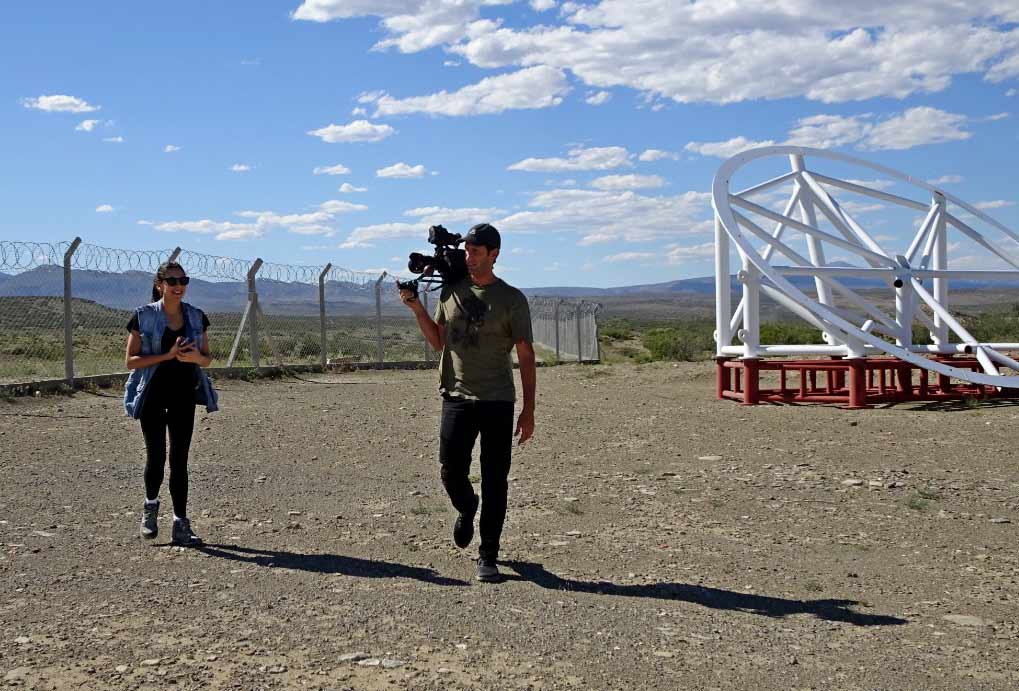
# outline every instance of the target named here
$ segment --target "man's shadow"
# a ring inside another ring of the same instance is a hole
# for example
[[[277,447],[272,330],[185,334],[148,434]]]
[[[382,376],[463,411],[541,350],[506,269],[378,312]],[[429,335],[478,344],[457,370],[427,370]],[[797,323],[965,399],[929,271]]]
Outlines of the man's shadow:
[[[851,607],[860,603],[855,601],[826,599],[806,601],[743,593],[682,583],[662,583],[647,585],[621,585],[604,581],[582,581],[562,578],[550,572],[538,563],[515,561],[507,561],[502,564],[518,573],[520,578],[547,589],[596,594],[684,601],[716,609],[731,610],[778,618],[799,614],[809,614],[820,619],[843,622],[859,626],[905,625],[907,620],[891,616],[866,614],[853,611]],[[508,580],[517,580],[511,575]]]
[[[469,586],[466,581],[441,576],[432,569],[348,556],[329,554],[309,554],[255,549],[231,544],[197,544],[192,548],[211,556],[266,567],[282,568],[326,574],[338,574],[360,578],[404,578],[442,586]]]

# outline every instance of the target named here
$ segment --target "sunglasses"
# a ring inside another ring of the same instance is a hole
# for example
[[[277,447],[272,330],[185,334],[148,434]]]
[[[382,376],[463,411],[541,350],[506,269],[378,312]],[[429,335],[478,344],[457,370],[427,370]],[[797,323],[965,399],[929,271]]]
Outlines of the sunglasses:
[[[178,284],[182,286],[186,286],[189,284],[190,278],[186,276],[178,278],[179,277],[169,276],[162,280],[170,286],[177,286]]]

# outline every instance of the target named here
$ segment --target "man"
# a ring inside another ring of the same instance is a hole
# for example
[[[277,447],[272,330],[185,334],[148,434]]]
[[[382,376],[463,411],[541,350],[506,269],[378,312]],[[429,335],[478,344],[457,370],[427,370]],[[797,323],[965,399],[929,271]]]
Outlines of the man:
[[[422,333],[435,350],[440,350],[440,392],[443,398],[439,450],[442,482],[457,513],[452,536],[457,547],[466,548],[474,536],[474,519],[480,505],[480,539],[477,579],[485,583],[502,580],[497,567],[500,539],[505,517],[513,437],[518,435],[521,445],[533,435],[536,373],[529,308],[525,295],[495,276],[493,271],[502,241],[495,227],[484,223],[472,227],[464,239],[468,277],[457,283],[443,287],[433,320],[411,290],[400,291],[402,300],[413,310]],[[515,392],[510,352],[516,348],[523,390],[523,406],[513,430]],[[481,498],[476,495],[468,477],[474,443],[480,434]]]

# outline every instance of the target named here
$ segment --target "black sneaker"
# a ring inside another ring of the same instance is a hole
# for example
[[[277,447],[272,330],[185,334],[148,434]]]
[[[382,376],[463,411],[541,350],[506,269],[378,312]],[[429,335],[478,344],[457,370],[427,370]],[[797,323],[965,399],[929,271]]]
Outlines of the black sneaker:
[[[498,583],[502,581],[502,577],[498,569],[496,560],[484,557],[480,557],[477,563],[477,573],[476,578],[479,582],[488,583]]]
[[[141,536],[147,539],[154,539],[158,534],[158,525],[157,521],[160,504],[158,500],[154,502],[150,503],[146,501],[143,506],[143,516],[140,528],[140,532]]]
[[[455,522],[453,530],[453,539],[455,544],[460,548],[465,548],[470,545],[474,535],[474,520],[480,501],[475,494],[474,509],[468,514],[460,513]]]
[[[175,518],[173,522],[172,535],[172,543],[182,546],[188,546],[201,542],[201,539],[192,531],[189,519],[185,518]]]

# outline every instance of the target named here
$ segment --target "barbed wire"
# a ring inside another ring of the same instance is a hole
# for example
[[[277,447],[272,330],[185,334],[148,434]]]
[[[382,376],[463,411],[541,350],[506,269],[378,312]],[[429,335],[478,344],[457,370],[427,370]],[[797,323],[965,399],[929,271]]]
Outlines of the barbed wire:
[[[578,310],[582,316],[595,315],[602,308],[601,304],[584,300],[552,297],[548,296],[532,296],[528,298],[532,317],[537,316],[544,318],[555,318],[557,304],[560,317],[566,317],[577,314]]]
[[[111,248],[85,243],[81,243],[72,256],[71,263],[72,268],[83,270],[91,270],[109,273],[122,273],[133,271],[155,272],[161,263],[168,259],[173,250],[128,250],[116,248]]]
[[[246,280],[247,274],[253,264],[251,260],[205,254],[185,249],[178,255],[177,262],[181,264],[189,275],[208,279],[231,280],[242,281]]]
[[[69,243],[64,242],[52,243],[46,243],[0,240],[0,271],[13,273],[17,273],[46,265],[54,265],[61,266]]]

